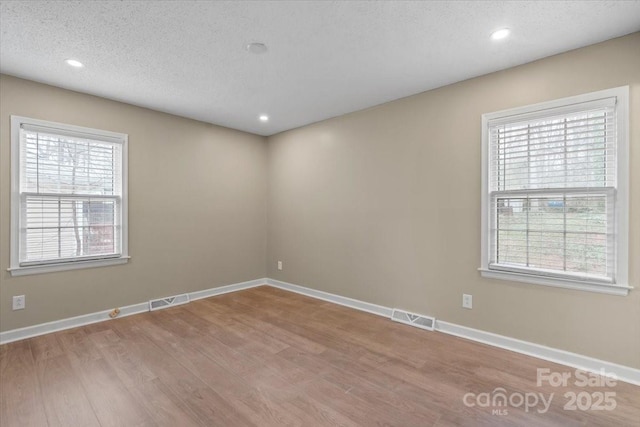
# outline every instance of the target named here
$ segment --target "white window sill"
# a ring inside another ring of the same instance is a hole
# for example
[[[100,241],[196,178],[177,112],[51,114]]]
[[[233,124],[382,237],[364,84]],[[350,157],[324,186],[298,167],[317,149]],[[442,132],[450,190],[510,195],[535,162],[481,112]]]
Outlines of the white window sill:
[[[127,263],[131,257],[128,256],[122,256],[122,257],[102,259],[93,260],[77,261],[68,262],[56,264],[48,264],[28,266],[18,267],[8,269],[12,276],[20,276],[27,275],[48,273],[80,269],[100,267],[123,264]]]
[[[537,277],[532,275],[479,268],[482,276],[486,278],[505,280],[529,283],[546,286],[585,291],[614,295],[626,296],[633,287],[621,285],[612,285],[588,283],[575,280],[555,278]]]

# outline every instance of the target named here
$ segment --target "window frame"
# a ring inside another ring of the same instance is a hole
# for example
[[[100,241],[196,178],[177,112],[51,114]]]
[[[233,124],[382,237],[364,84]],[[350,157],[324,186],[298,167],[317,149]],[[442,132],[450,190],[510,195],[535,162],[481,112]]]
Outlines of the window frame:
[[[115,265],[127,263],[130,258],[128,251],[128,135],[120,133],[19,116],[11,115],[11,193],[10,266],[9,270],[12,276],[19,276]],[[20,155],[21,143],[20,132],[23,124],[50,128],[55,131],[85,134],[89,137],[120,140],[122,145],[122,182],[121,211],[121,251],[120,255],[104,257],[71,259],[59,262],[50,260],[20,265],[20,233],[21,195],[20,191],[21,163]]]
[[[625,296],[632,288],[628,281],[629,220],[629,85],[604,90],[483,114],[482,119],[481,192],[481,266],[479,270],[482,277],[600,293]],[[494,215],[491,202],[490,179],[490,142],[489,128],[490,122],[511,117],[515,122],[523,116],[540,113],[548,109],[550,115],[557,111],[575,104],[601,100],[616,97],[617,143],[617,177],[615,197],[616,208],[615,225],[615,241],[616,257],[615,262],[616,282],[612,284],[591,282],[579,279],[554,277],[530,272],[520,272],[490,269],[489,264],[491,256],[491,222]]]

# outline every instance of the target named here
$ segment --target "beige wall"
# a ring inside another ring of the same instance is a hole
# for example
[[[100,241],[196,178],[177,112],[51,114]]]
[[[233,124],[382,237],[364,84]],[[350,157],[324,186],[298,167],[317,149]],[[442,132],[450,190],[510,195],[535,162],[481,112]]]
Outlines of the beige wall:
[[[264,138],[191,120],[2,75],[0,83],[0,330],[7,330],[149,300],[155,298],[265,277],[266,225],[266,144]],[[125,265],[12,278],[6,270],[9,266],[10,196],[10,118],[12,114],[125,133],[129,134],[129,243],[131,262]],[[11,311],[11,296],[26,294],[26,310]]]
[[[269,138],[268,273],[270,277],[366,301],[432,315],[443,320],[640,368],[640,32],[635,34],[421,94],[284,133]],[[638,289],[623,297],[485,279],[476,271],[480,264],[480,196],[481,114],[622,85],[631,85],[631,144],[630,281]],[[460,308],[463,292],[474,295],[473,311]],[[276,271],[276,260],[284,261],[284,271]]]

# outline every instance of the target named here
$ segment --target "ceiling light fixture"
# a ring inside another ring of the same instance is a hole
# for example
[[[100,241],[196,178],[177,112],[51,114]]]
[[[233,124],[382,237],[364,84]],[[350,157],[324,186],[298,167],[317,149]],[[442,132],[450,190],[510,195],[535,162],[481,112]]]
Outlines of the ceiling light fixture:
[[[65,62],[69,65],[73,67],[80,68],[84,66],[80,61],[73,59],[66,59]]]
[[[494,40],[498,40],[506,38],[510,33],[510,29],[506,28],[502,28],[495,31],[491,34],[491,38]]]
[[[259,116],[259,120],[262,122],[267,122],[269,121],[269,117],[268,116],[263,114]]]
[[[246,45],[246,50],[251,53],[256,54],[262,54],[264,53],[268,50],[266,45],[262,43],[257,42],[253,42]]]

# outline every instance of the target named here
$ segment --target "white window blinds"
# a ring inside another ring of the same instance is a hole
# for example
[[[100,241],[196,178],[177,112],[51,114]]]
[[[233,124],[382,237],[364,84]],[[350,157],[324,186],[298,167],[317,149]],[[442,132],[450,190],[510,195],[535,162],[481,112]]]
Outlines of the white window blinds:
[[[123,143],[122,139],[23,123],[20,127],[19,222],[19,266],[117,257],[122,255]]]
[[[489,144],[488,160],[489,164],[490,247],[489,269],[559,277],[604,283],[615,283],[616,255],[617,124],[616,115],[616,98],[612,97],[513,116],[502,117],[488,122]]]

